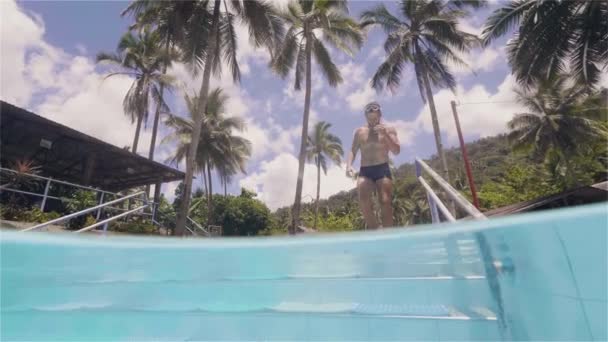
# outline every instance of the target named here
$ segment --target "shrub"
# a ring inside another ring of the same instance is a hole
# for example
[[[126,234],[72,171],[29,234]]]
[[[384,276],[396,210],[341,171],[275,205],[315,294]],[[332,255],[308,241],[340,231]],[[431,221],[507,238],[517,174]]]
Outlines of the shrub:
[[[46,213],[41,211],[38,207],[34,207],[30,209],[20,208],[17,206],[7,205],[0,207],[0,216],[2,219],[9,220],[26,222],[41,223],[49,221],[58,218],[62,215],[56,212],[50,212]]]
[[[158,234],[158,227],[147,221],[140,219],[135,219],[124,222],[115,222],[110,225],[109,229],[113,231],[134,234]]]

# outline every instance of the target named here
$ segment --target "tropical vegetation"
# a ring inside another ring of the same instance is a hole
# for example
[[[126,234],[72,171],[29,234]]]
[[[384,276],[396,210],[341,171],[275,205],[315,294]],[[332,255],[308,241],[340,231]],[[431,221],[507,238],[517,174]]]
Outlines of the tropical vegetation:
[[[251,154],[251,143],[244,138],[234,134],[244,129],[244,123],[242,119],[225,113],[225,107],[228,97],[223,92],[221,88],[215,88],[210,94],[204,111],[200,106],[200,101],[196,95],[185,95],[184,99],[187,105],[189,118],[185,118],[170,113],[165,121],[165,125],[173,131],[162,141],[174,143],[176,147],[174,154],[169,158],[168,162],[183,162],[189,154],[189,149],[194,147],[192,143],[196,122],[200,122],[198,151],[196,153],[195,170],[201,174],[207,196],[208,211],[211,212],[213,203],[212,170],[215,169],[225,183],[238,172],[245,173],[245,163]],[[194,119],[202,116],[202,121]]]
[[[456,81],[449,68],[448,63],[464,66],[469,66],[460,56],[478,44],[478,37],[459,29],[459,21],[469,13],[461,8],[468,6],[479,7],[484,3],[480,1],[417,1],[401,0],[399,4],[401,19],[390,13],[383,3],[361,14],[361,23],[363,27],[380,26],[387,35],[384,45],[386,56],[385,60],[378,68],[371,81],[372,86],[379,90],[385,86],[395,93],[399,85],[406,63],[412,63],[421,98],[429,107],[437,151],[442,161],[444,178],[450,181],[447,162],[444,154],[436,107],[433,95],[433,87],[440,89],[445,88],[455,91]]]
[[[341,165],[341,159],[344,153],[340,138],[329,132],[331,124],[322,121],[317,123],[313,130],[313,134],[308,137],[307,154],[307,160],[314,162],[317,168],[317,186],[315,206],[315,217],[313,225],[313,229],[317,229],[317,224],[319,204],[321,184],[321,170],[323,170],[324,174],[327,174],[328,159],[338,165]]]
[[[116,53],[98,53],[97,62],[107,63],[117,66],[120,70],[109,73],[106,78],[119,75],[127,76],[133,78],[133,82],[124,99],[123,106],[125,114],[129,116],[132,122],[137,122],[136,129],[131,149],[132,153],[137,153],[138,145],[142,127],[147,122],[149,114],[150,100],[155,104],[157,112],[168,111],[161,89],[171,86],[171,78],[165,74],[166,66],[171,61],[171,56],[159,47],[160,37],[156,32],[148,30],[142,30],[134,34],[130,32],[123,35],[118,45]],[[155,128],[157,128],[156,119],[155,120]]]
[[[324,42],[347,54],[352,55],[363,44],[363,36],[358,24],[348,16],[347,2],[342,0],[331,1],[321,0],[305,1],[301,0],[289,2],[287,9],[278,14],[288,27],[285,36],[279,45],[271,63],[273,70],[282,77],[286,77],[291,69],[295,69],[295,75],[294,88],[299,91],[304,80],[305,86],[304,109],[302,119],[302,128],[298,161],[298,172],[290,233],[295,234],[297,228],[300,224],[300,216],[304,170],[307,153],[308,127],[310,114],[313,57],[330,86],[335,87],[343,81],[340,71],[332,60],[329,52]]]
[[[591,87],[597,86],[603,70],[608,66],[608,20],[608,2],[604,1],[571,0],[567,1],[538,0],[511,0],[506,2],[487,19],[482,35],[485,46],[514,30],[512,38],[507,44],[507,52],[510,66],[518,81],[527,86],[533,85],[538,81],[562,75],[569,70],[573,78],[580,84]]]

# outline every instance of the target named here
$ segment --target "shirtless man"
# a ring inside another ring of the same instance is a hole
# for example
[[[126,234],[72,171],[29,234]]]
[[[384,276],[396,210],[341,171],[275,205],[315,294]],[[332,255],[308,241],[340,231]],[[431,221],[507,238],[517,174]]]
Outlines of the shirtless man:
[[[393,187],[392,178],[389,166],[389,151],[396,155],[400,153],[400,145],[396,131],[393,127],[388,127],[381,123],[382,114],[380,105],[376,102],[372,102],[365,106],[364,110],[367,121],[367,126],[360,127],[355,132],[352,147],[347,159],[347,176],[354,177],[354,171],[352,165],[358,150],[361,150],[361,166],[357,183],[360,207],[368,229],[378,229],[378,224],[372,209],[372,194],[376,190],[381,203],[382,221],[382,227],[393,227],[392,193]]]

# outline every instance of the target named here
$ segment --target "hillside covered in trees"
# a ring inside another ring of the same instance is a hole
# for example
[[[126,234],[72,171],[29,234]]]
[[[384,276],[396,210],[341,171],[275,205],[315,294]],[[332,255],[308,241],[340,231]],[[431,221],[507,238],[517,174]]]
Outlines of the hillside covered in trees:
[[[526,153],[514,151],[507,135],[484,138],[466,145],[482,210],[485,211],[590,184],[608,179],[608,161],[606,157],[606,147],[598,141],[597,146],[590,146],[587,152],[569,160],[566,165],[561,164],[557,157],[537,158]],[[415,167],[413,163],[406,163],[394,169],[395,192],[393,201],[395,221],[398,225],[412,225],[430,222],[430,213],[425,192],[415,179]],[[318,225],[320,231],[343,231],[363,229],[364,225],[358,206],[356,188],[346,192],[342,192],[320,201],[319,221]],[[446,150],[452,185],[470,200],[470,192],[459,147]],[[289,206],[273,212],[273,227],[264,233],[271,234],[286,233],[291,219]],[[303,220],[306,226],[311,226],[314,219],[314,204],[306,203],[303,208]],[[439,158],[435,155],[426,161],[433,169],[440,170]]]

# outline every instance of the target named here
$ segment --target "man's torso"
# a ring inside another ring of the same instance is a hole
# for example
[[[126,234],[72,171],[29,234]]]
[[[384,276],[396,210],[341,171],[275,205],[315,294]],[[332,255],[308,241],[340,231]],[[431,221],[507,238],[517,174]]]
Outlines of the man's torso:
[[[379,135],[368,127],[362,127],[357,130],[357,140],[361,153],[361,167],[383,164],[389,162],[389,153],[387,137],[386,135]]]

